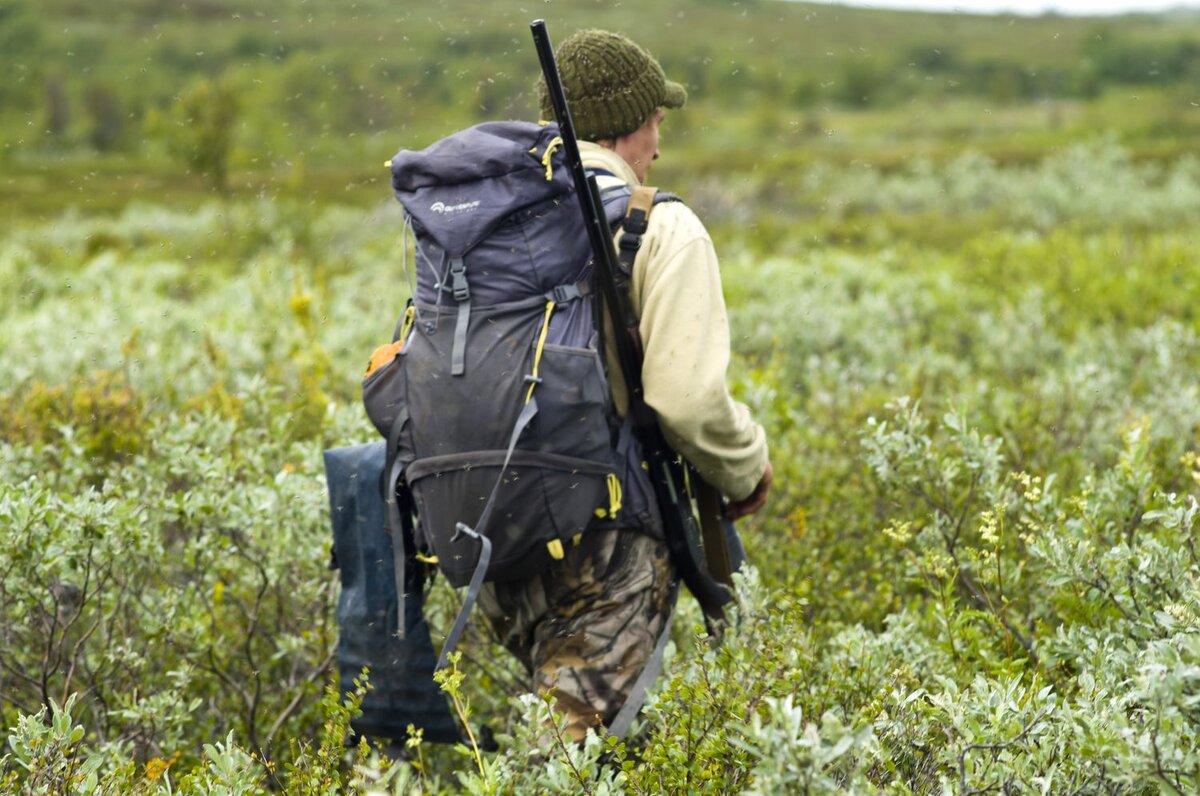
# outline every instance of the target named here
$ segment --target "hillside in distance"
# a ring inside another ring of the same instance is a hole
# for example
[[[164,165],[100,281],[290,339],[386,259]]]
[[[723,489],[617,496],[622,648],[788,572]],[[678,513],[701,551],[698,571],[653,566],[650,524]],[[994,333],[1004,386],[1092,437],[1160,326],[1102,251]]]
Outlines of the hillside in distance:
[[[420,147],[454,129],[492,118],[532,118],[537,115],[532,89],[538,68],[527,26],[533,17],[545,17],[556,42],[582,26],[627,32],[658,55],[669,75],[689,86],[688,111],[673,116],[667,130],[674,151],[696,153],[692,168],[738,167],[761,158],[764,149],[796,158],[866,159],[886,166],[916,155],[937,157],[970,146],[1004,159],[1033,159],[1049,148],[1109,129],[1146,153],[1192,151],[1200,125],[1194,86],[1200,83],[1200,22],[1189,16],[1140,14],[1116,18],[985,16],[863,9],[776,0],[646,0],[636,3],[569,0],[536,4],[466,0],[433,4],[296,0],[264,6],[239,0],[115,0],[102,6],[77,0],[0,0],[0,69],[13,77],[0,88],[0,176],[23,205],[62,182],[98,201],[78,180],[81,165],[98,175],[139,176],[140,180],[109,186],[116,194],[203,189],[202,181],[179,161],[195,144],[178,141],[180,130],[196,125],[187,99],[209,108],[205,90],[227,99],[228,164],[233,190],[262,191],[265,180],[303,182],[309,191],[353,193],[380,160],[400,147]]]

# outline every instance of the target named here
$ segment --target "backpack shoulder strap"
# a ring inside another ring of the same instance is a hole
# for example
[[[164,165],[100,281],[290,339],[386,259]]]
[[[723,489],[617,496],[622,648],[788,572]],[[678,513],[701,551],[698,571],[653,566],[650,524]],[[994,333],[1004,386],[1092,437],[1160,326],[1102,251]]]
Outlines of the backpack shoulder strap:
[[[633,266],[644,235],[648,227],[650,213],[655,205],[669,201],[681,201],[679,197],[650,186],[638,186],[632,188],[622,223],[622,234],[618,242],[618,257],[621,268],[628,274],[632,273]]]

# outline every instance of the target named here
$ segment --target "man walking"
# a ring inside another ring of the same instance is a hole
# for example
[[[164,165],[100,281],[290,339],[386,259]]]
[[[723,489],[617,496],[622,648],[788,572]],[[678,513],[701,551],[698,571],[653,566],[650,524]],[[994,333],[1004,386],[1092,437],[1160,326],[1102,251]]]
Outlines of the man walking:
[[[618,527],[587,532],[544,572],[530,579],[485,584],[478,602],[506,645],[525,665],[538,692],[553,690],[571,736],[581,740],[588,728],[610,725],[648,661],[674,607],[673,576],[661,532],[648,527]],[[632,300],[638,313],[645,356],[642,373],[646,402],[656,413],[669,442],[709,482],[728,496],[731,519],[751,514],[765,505],[772,475],[764,432],[745,406],[732,400],[725,380],[731,345],[716,255],[705,226],[684,203],[670,200],[654,206],[632,269]],[[556,55],[585,166],[597,175],[600,189],[641,185],[660,152],[660,129],[668,110],[681,108],[686,100],[685,87],[667,80],[659,63],[632,40],[615,33],[588,29],[563,40]],[[607,371],[616,408],[623,415],[629,402],[610,338]],[[544,83],[540,88],[542,118],[554,118]]]

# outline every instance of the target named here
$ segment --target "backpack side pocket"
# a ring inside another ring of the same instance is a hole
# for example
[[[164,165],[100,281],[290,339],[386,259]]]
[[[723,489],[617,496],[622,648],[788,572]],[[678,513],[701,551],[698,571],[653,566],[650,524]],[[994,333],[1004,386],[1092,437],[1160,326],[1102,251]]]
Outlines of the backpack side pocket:
[[[387,439],[393,424],[407,403],[407,378],[405,364],[407,358],[396,343],[389,347],[381,346],[373,356],[373,360],[386,348],[393,348],[395,352],[390,360],[378,365],[369,371],[362,384],[363,401],[368,417],[382,436]]]

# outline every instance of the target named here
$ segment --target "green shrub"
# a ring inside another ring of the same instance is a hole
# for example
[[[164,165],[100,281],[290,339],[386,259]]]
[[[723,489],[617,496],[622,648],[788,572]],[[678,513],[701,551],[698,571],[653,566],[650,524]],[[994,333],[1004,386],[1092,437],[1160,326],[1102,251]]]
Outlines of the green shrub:
[[[86,460],[94,460],[99,468],[139,453],[146,448],[149,425],[143,396],[130,385],[123,374],[100,370],[88,377],[73,379],[69,384],[51,386],[37,381],[15,393],[0,395],[0,441],[40,446],[65,446]]]

